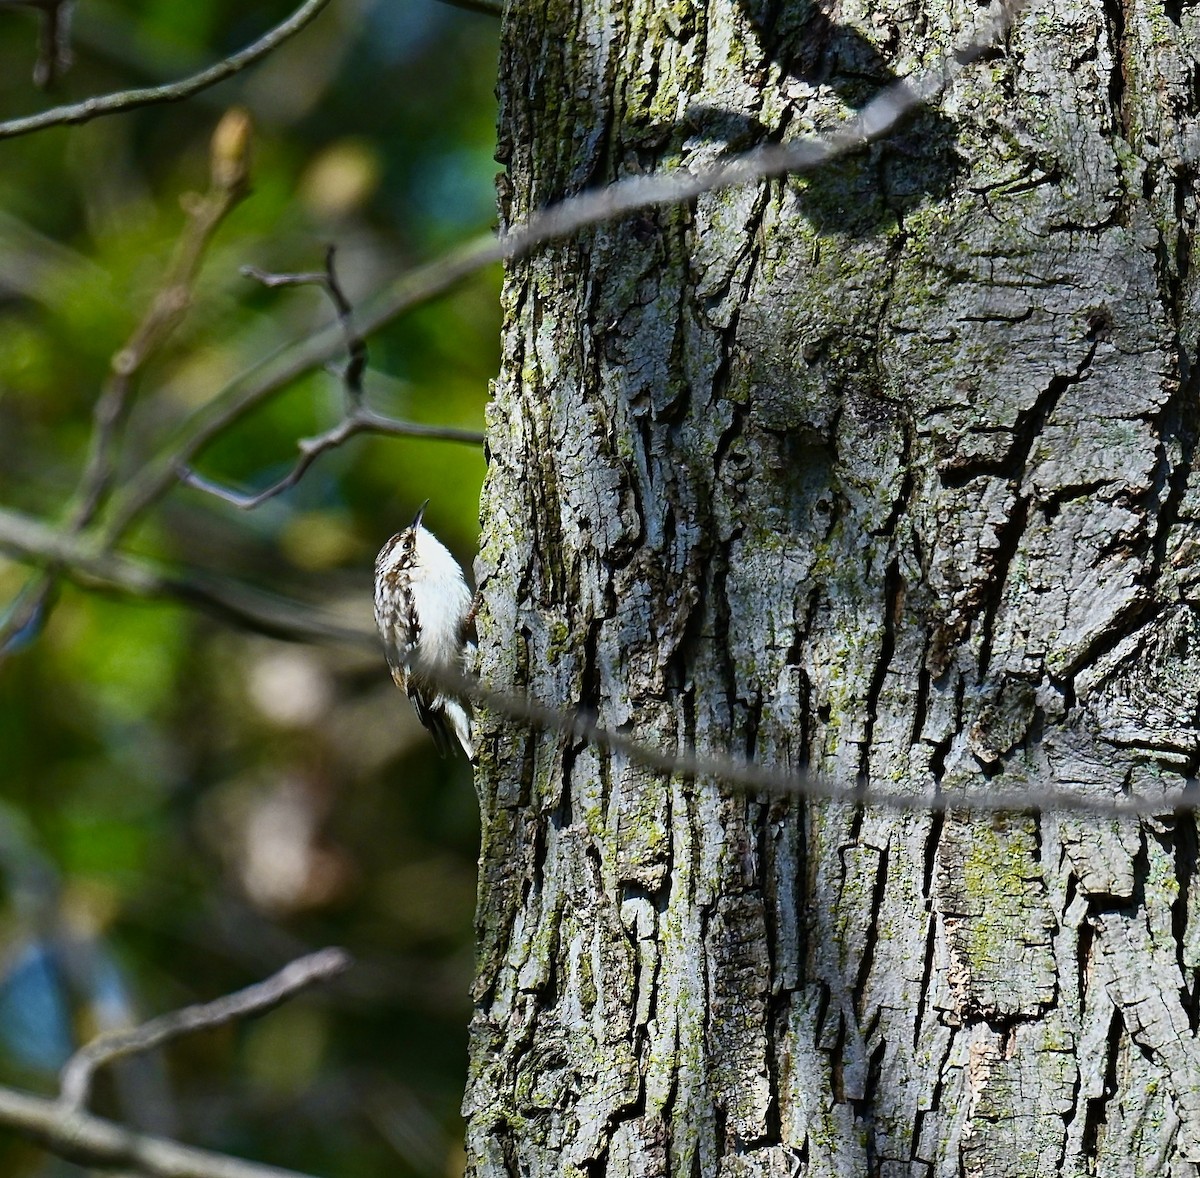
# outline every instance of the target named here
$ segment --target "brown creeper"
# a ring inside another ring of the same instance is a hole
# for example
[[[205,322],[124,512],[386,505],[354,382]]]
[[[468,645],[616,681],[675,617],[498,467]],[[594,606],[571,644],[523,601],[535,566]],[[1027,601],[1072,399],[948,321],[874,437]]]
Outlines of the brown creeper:
[[[421,525],[427,499],[409,527],[393,536],[381,549],[375,565],[375,616],[394,681],[406,692],[421,722],[430,730],[443,757],[452,747],[451,736],[455,737],[469,759],[473,759],[470,703],[454,686],[464,675],[466,658],[471,646],[468,635],[473,619],[472,595],[465,582],[461,568],[446,547]]]

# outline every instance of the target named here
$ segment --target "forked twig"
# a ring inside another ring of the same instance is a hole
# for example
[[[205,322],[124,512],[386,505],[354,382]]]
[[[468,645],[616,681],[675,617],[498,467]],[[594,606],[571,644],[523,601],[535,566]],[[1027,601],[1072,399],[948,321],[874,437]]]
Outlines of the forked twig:
[[[481,432],[446,426],[434,426],[397,420],[377,413],[365,404],[363,383],[368,357],[366,342],[353,324],[353,308],[340,283],[335,268],[335,247],[331,244],[326,251],[324,270],[319,272],[270,273],[251,266],[243,266],[242,273],[268,287],[319,286],[324,290],[334,305],[348,360],[340,374],[343,391],[343,416],[337,425],[317,436],[299,439],[297,443],[301,456],[287,474],[258,493],[241,493],[200,475],[187,462],[179,461],[175,468],[179,480],[184,484],[212,495],[243,510],[251,510],[296,485],[321,455],[340,446],[359,433],[376,433],[482,445],[486,437]]]
[[[142,1133],[88,1113],[86,1107],[96,1069],[119,1059],[152,1050],[178,1037],[264,1013],[312,985],[332,979],[347,969],[352,961],[343,949],[327,948],[291,962],[272,977],[209,1003],[189,1007],[156,1018],[138,1027],[96,1038],[75,1054],[61,1071],[59,1099],[52,1100],[0,1086],[0,1125],[39,1143],[59,1157],[93,1167],[130,1170],[156,1178],[305,1178],[293,1171],[264,1165]]]
[[[306,0],[289,17],[252,44],[192,76],[176,82],[93,97],[78,103],[58,107],[32,115],[0,122],[0,140],[31,133],[49,127],[83,123],[98,117],[151,105],[183,100],[240,72],[265,56],[309,24],[331,0]]]
[[[75,1053],[60,1073],[60,1105],[70,1112],[82,1110],[87,1104],[94,1075],[99,1068],[119,1059],[152,1050],[174,1039],[268,1011],[312,985],[327,981],[348,969],[352,960],[343,949],[327,948],[293,961],[271,977],[208,1003],[190,1006],[158,1017],[134,1028],[100,1036]]]

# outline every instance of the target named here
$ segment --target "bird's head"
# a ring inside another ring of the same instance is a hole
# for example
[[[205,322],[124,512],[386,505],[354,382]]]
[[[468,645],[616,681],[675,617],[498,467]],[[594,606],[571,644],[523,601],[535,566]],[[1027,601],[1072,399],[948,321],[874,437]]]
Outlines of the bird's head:
[[[433,538],[422,525],[423,516],[429,502],[428,498],[421,506],[412,522],[408,527],[392,536],[384,545],[379,555],[377,566],[390,572],[415,569],[421,563],[422,551],[426,546],[425,541]]]

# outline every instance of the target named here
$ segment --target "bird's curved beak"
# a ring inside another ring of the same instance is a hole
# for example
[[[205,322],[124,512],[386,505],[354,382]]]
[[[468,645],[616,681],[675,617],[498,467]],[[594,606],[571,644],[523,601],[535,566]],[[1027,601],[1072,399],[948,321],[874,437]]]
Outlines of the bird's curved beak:
[[[410,527],[414,529],[420,526],[423,518],[424,513],[429,503],[429,499],[427,499],[421,505]]]

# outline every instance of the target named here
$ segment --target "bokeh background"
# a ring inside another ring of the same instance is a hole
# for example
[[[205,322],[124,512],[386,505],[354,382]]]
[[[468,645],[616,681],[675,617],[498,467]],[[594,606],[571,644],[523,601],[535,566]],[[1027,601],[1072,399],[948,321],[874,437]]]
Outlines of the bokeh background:
[[[314,947],[345,945],[358,963],[343,980],[252,1021],[204,1033],[103,1075],[95,1111],[192,1143],[322,1175],[444,1175],[462,1171],[460,1103],[465,1074],[478,818],[467,764],[440,760],[374,650],[352,646],[289,644],[250,633],[177,604],[102,595],[65,585],[46,619],[0,658],[0,1083],[53,1094],[58,1066],[89,1035],[238,989]],[[355,300],[494,222],[495,18],[430,0],[335,0],[311,27],[247,73],[192,99],[0,143],[0,506],[59,523],[83,466],[94,404],[109,366],[153,295],[184,221],[180,198],[207,185],[209,136],[225,108],[243,105],[256,122],[252,196],[229,217],[208,256],[189,317],[139,380],[122,456],[122,477],[159,452],[172,428],[258,359],[333,320],[319,290],[266,290],[238,274],[245,263],[276,271],[318,269],[327,243],[336,243],[342,284]],[[322,458],[298,487],[248,514],[191,488],[175,488],[139,525],[122,550],[266,588],[360,625],[369,620],[372,561],[381,543],[431,497],[426,521],[471,567],[485,457],[478,446],[364,435]],[[0,120],[99,93],[178,78],[249,43],[295,7],[287,2],[80,0],[74,20],[75,64],[49,96],[32,86],[37,21],[31,11],[0,8]],[[498,358],[498,271],[494,268],[371,336],[367,391],[374,408],[396,417],[479,429]],[[341,395],[337,378],[320,371],[295,383],[201,454],[199,470],[238,488],[261,488],[290,468],[298,439],[336,423]],[[0,1176],[82,1173],[0,1129]],[[30,570],[0,551],[0,616],[20,593]]]

